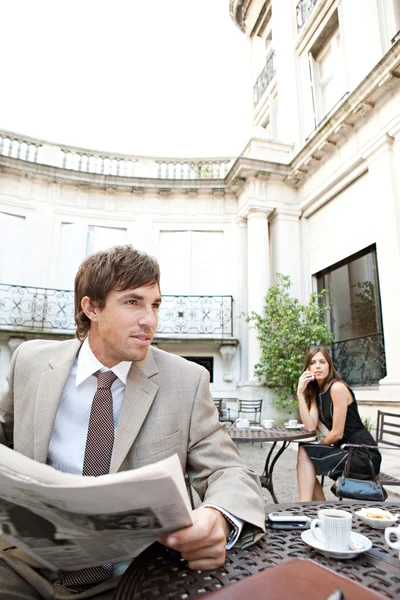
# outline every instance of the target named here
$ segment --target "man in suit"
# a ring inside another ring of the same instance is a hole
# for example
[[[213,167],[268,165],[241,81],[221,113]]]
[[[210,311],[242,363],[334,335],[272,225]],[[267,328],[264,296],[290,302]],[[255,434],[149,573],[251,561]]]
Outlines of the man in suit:
[[[178,454],[183,469],[203,504],[192,512],[193,525],[159,540],[163,544],[179,551],[193,569],[204,570],[216,568],[224,564],[226,549],[235,543],[245,545],[259,539],[264,528],[264,511],[258,476],[242,462],[235,446],[219,421],[209,390],[208,372],[198,365],[150,346],[157,327],[159,307],[161,303],[159,266],[155,259],[128,246],[121,246],[97,253],[83,261],[75,280],[75,303],[76,339],[64,341],[35,340],[24,343],[14,353],[7,382],[0,398],[0,440],[27,456],[66,472],[87,475],[95,475],[136,468]],[[0,553],[0,599],[67,598],[70,590],[72,598],[91,597],[103,600],[109,599],[120,575],[127,565],[120,564],[51,575],[39,566],[29,566],[11,551]]]

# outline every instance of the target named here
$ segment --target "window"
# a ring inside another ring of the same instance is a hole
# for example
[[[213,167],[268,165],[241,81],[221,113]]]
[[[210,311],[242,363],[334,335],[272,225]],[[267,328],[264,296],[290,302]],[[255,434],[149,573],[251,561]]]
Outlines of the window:
[[[162,276],[162,293],[168,295],[216,295],[224,293],[224,233],[220,231],[160,231],[160,242],[159,257]]]
[[[351,385],[362,385],[374,383],[384,377],[386,373],[382,327],[380,298],[375,246],[372,246],[317,274],[318,292],[325,288],[328,292],[326,301],[332,309],[326,314],[334,338],[333,351],[335,365],[342,376]]]
[[[343,96],[345,92],[344,67],[343,62],[341,36],[339,26],[337,10],[335,11],[320,35],[313,45],[309,53],[310,69],[313,102],[314,120],[314,125],[317,126],[320,122],[335,106]]]
[[[210,383],[213,383],[213,364],[214,358],[212,357],[201,357],[185,356],[182,358],[184,358],[189,361],[196,363],[202,366],[208,370],[210,374]]]
[[[16,285],[23,285],[27,283],[24,280],[26,259],[25,254],[25,217],[4,213],[0,213],[0,282],[3,283]]]
[[[121,245],[126,243],[126,229],[92,226],[81,222],[77,223],[61,223],[60,241],[59,248],[58,267],[57,286],[62,289],[72,289],[76,273],[80,264],[85,257],[100,250],[108,248],[114,245]]]

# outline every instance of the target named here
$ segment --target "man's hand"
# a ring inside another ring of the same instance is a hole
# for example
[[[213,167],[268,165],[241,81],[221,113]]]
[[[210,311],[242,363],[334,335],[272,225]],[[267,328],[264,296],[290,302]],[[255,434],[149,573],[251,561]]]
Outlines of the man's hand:
[[[193,525],[187,528],[182,529],[167,536],[158,538],[158,541],[164,545],[180,552],[183,558],[187,560],[190,568],[194,570],[212,570],[221,567],[225,561],[227,539],[230,531],[230,525],[221,512],[213,508],[208,507],[195,509],[192,513]]]

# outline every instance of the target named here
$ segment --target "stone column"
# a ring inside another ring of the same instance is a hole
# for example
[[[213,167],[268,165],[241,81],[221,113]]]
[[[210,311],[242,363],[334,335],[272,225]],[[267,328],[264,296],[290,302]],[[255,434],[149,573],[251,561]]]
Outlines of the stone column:
[[[237,217],[238,233],[238,254],[237,258],[238,270],[238,293],[239,303],[237,315],[248,315],[248,284],[247,280],[248,250],[247,220],[241,217]],[[239,346],[240,358],[240,382],[246,381],[248,376],[248,325],[245,318],[240,318],[238,322],[240,333],[239,337],[241,341]]]
[[[387,375],[380,382],[382,392],[400,391],[400,352],[399,347],[400,313],[398,306],[400,295],[400,280],[398,276],[400,272],[400,196],[393,154],[395,152],[400,160],[400,146],[399,142],[400,132],[397,132],[397,139],[387,135],[368,158],[369,170],[369,188],[376,198],[377,208],[377,256],[385,347]]]
[[[248,313],[255,312],[259,314],[263,314],[264,300],[270,285],[270,264],[269,241],[269,231],[268,216],[271,211],[267,209],[254,208],[250,208],[247,216],[248,224]],[[257,332],[254,328],[250,326],[248,340],[249,345],[248,352],[248,377],[250,381],[254,379],[254,365],[259,362],[260,354],[260,346],[257,337]]]
[[[272,271],[274,275],[278,273],[289,276],[292,283],[291,294],[298,299],[302,299],[302,272],[300,242],[300,224],[299,219],[300,213],[299,209],[286,207],[284,208],[276,208],[270,221],[271,230],[272,264]],[[276,282],[271,281],[271,285]]]

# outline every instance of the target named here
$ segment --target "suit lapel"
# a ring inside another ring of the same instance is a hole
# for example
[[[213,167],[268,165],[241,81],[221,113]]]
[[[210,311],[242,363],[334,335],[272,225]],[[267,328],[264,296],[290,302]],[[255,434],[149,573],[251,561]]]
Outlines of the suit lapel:
[[[63,390],[76,356],[81,346],[81,342],[77,340],[73,340],[53,359],[49,363],[49,370],[42,373],[40,378],[36,396],[35,414],[34,435],[34,459],[40,462],[46,462],[49,444],[53,428],[56,415]]]
[[[158,390],[158,385],[148,378],[159,372],[150,349],[144,361],[133,363],[129,372],[117,428],[111,462],[110,469],[110,473],[117,472],[132,446],[142,426]]]

